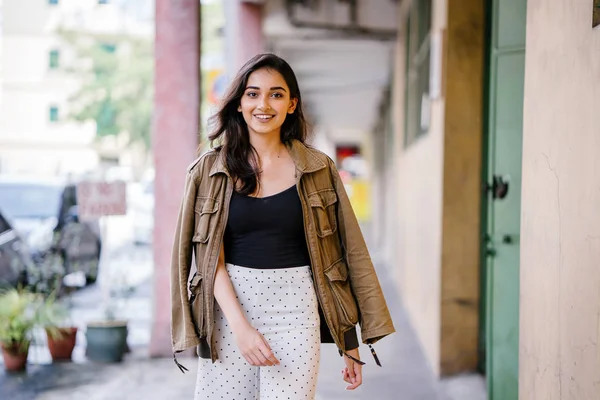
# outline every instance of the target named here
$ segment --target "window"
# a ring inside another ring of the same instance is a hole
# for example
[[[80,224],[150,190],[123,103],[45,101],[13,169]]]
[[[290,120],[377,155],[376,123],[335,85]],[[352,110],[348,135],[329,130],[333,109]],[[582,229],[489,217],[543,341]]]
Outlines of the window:
[[[59,4],[59,0],[48,0],[48,4],[51,5],[57,5]]]
[[[59,119],[59,108],[56,106],[50,106],[49,111],[49,121],[52,122],[57,122]]]
[[[57,69],[59,66],[60,53],[59,50],[54,49],[49,52],[49,68],[52,69]]]
[[[103,43],[100,45],[103,50],[108,53],[114,53],[116,50],[116,45],[111,43]]]
[[[420,0],[414,2],[409,13],[407,24],[406,45],[406,83],[405,146],[409,145],[421,136],[427,133],[429,129],[429,119],[430,115],[429,104],[430,47],[431,15],[431,0]]]

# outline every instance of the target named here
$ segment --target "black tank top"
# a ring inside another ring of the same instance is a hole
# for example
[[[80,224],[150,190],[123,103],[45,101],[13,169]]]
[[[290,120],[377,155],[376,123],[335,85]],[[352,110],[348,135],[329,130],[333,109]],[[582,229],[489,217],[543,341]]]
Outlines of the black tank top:
[[[305,236],[302,207],[295,185],[288,189],[275,195],[259,198],[244,195],[234,192],[231,201],[224,239],[225,255],[225,262],[249,268],[270,269],[296,267],[311,265]]]

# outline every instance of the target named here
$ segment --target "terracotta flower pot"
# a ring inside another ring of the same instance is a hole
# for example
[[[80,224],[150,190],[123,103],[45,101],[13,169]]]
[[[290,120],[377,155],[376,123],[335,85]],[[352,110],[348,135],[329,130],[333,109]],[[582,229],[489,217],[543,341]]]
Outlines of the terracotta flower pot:
[[[53,337],[48,329],[46,329],[49,350],[51,354],[53,361],[67,361],[71,360],[73,351],[76,343],[77,327],[70,327],[68,328],[59,328],[60,335],[57,337]]]
[[[29,346],[29,342],[27,342],[23,345],[22,343],[15,343],[8,345],[2,344],[2,350],[4,362],[5,367],[6,371],[13,372],[17,372],[25,370],[27,362]]]

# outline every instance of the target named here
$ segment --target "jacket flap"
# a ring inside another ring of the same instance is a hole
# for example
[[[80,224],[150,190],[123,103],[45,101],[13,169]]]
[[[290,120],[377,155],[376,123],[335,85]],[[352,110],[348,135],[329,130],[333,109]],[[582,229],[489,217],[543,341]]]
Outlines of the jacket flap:
[[[337,197],[334,189],[326,189],[328,190],[323,190],[309,195],[309,202],[312,207],[318,207],[325,208],[337,202]]]
[[[219,207],[219,203],[213,198],[207,198],[200,200],[196,201],[200,201],[204,200],[204,202],[201,209],[200,214],[212,214],[218,211]]]
[[[346,281],[348,277],[348,273],[346,265],[342,257],[336,261],[329,267],[323,273],[328,277],[330,281]]]
[[[195,273],[192,279],[189,284],[190,291],[192,291],[193,292],[200,284],[202,280],[202,276],[197,273]]]

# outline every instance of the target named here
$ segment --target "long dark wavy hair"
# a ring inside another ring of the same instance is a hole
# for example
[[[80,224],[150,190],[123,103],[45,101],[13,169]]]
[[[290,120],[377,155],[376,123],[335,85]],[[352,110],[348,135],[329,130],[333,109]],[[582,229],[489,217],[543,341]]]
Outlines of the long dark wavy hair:
[[[305,143],[308,133],[308,125],[304,114],[301,96],[296,76],[289,64],[281,58],[273,54],[267,53],[257,55],[250,59],[238,72],[226,92],[219,110],[209,119],[209,124],[212,128],[208,137],[212,146],[217,142],[217,150],[226,152],[226,167],[233,179],[238,192],[246,195],[255,193],[258,187],[260,172],[258,158],[258,154],[250,142],[248,128],[241,112],[238,111],[249,77],[255,70],[266,69],[276,71],[281,74],[290,90],[290,98],[297,98],[297,104],[293,114],[288,114],[281,128],[280,137],[282,143],[286,144],[295,139]]]

